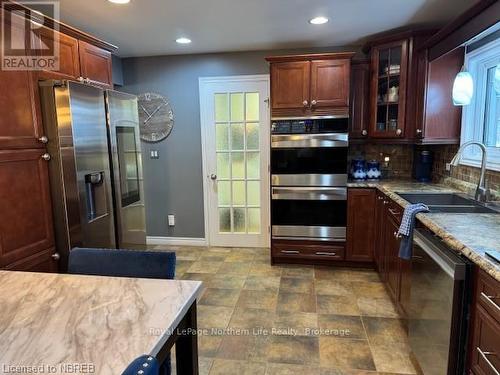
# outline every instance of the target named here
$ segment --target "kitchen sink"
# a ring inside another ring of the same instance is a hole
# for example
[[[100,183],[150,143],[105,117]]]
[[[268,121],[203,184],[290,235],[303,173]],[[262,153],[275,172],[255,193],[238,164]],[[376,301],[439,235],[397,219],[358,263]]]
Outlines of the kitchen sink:
[[[465,197],[460,194],[452,193],[396,193],[401,197],[411,203],[421,203],[426,204],[429,208],[430,212],[453,213],[487,213],[498,214],[498,211],[485,206],[478,202],[470,198]]]

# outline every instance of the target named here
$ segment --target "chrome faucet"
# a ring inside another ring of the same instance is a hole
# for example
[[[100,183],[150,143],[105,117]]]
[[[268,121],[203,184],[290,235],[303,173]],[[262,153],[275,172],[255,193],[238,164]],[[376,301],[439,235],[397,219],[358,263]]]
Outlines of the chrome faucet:
[[[490,198],[490,190],[486,186],[485,173],[486,169],[487,155],[487,151],[486,146],[482,143],[474,141],[470,141],[463,144],[459,149],[456,154],[453,158],[450,163],[452,166],[457,167],[461,158],[464,149],[471,145],[476,145],[481,148],[482,153],[482,157],[480,178],[476,190],[475,195],[475,199],[481,202],[487,202]]]

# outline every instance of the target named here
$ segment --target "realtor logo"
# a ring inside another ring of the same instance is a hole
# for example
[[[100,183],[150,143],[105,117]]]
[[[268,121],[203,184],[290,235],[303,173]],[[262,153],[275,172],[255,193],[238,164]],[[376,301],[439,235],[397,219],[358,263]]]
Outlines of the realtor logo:
[[[58,23],[53,20],[59,20],[59,2],[55,0],[40,1],[36,0],[26,0],[13,3],[2,1],[1,16],[1,66],[2,70],[27,70],[31,71],[42,70],[59,70],[59,36]]]

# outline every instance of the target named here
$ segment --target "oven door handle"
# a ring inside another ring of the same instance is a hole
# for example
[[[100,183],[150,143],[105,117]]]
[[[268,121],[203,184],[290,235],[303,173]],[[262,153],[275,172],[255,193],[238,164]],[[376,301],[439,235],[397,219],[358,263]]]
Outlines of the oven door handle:
[[[299,134],[277,135],[272,135],[271,140],[271,148],[304,148],[327,147],[348,147],[348,133],[322,133],[320,134]]]
[[[277,200],[347,200],[347,188],[304,187],[272,187],[272,199]]]

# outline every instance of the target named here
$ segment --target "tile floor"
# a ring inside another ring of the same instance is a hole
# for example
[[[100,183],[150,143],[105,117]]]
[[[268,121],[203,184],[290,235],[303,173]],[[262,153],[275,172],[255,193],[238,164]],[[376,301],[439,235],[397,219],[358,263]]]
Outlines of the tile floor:
[[[375,271],[370,270],[303,266],[270,266],[268,249],[168,247],[177,253],[177,278],[204,281],[204,291],[198,303],[198,325],[200,329],[207,329],[209,334],[199,336],[200,373],[214,375],[274,375],[297,374],[323,375],[384,374],[416,374],[415,370],[410,361],[407,338],[403,327],[405,322],[400,319]],[[156,246],[157,251],[166,247]]]

